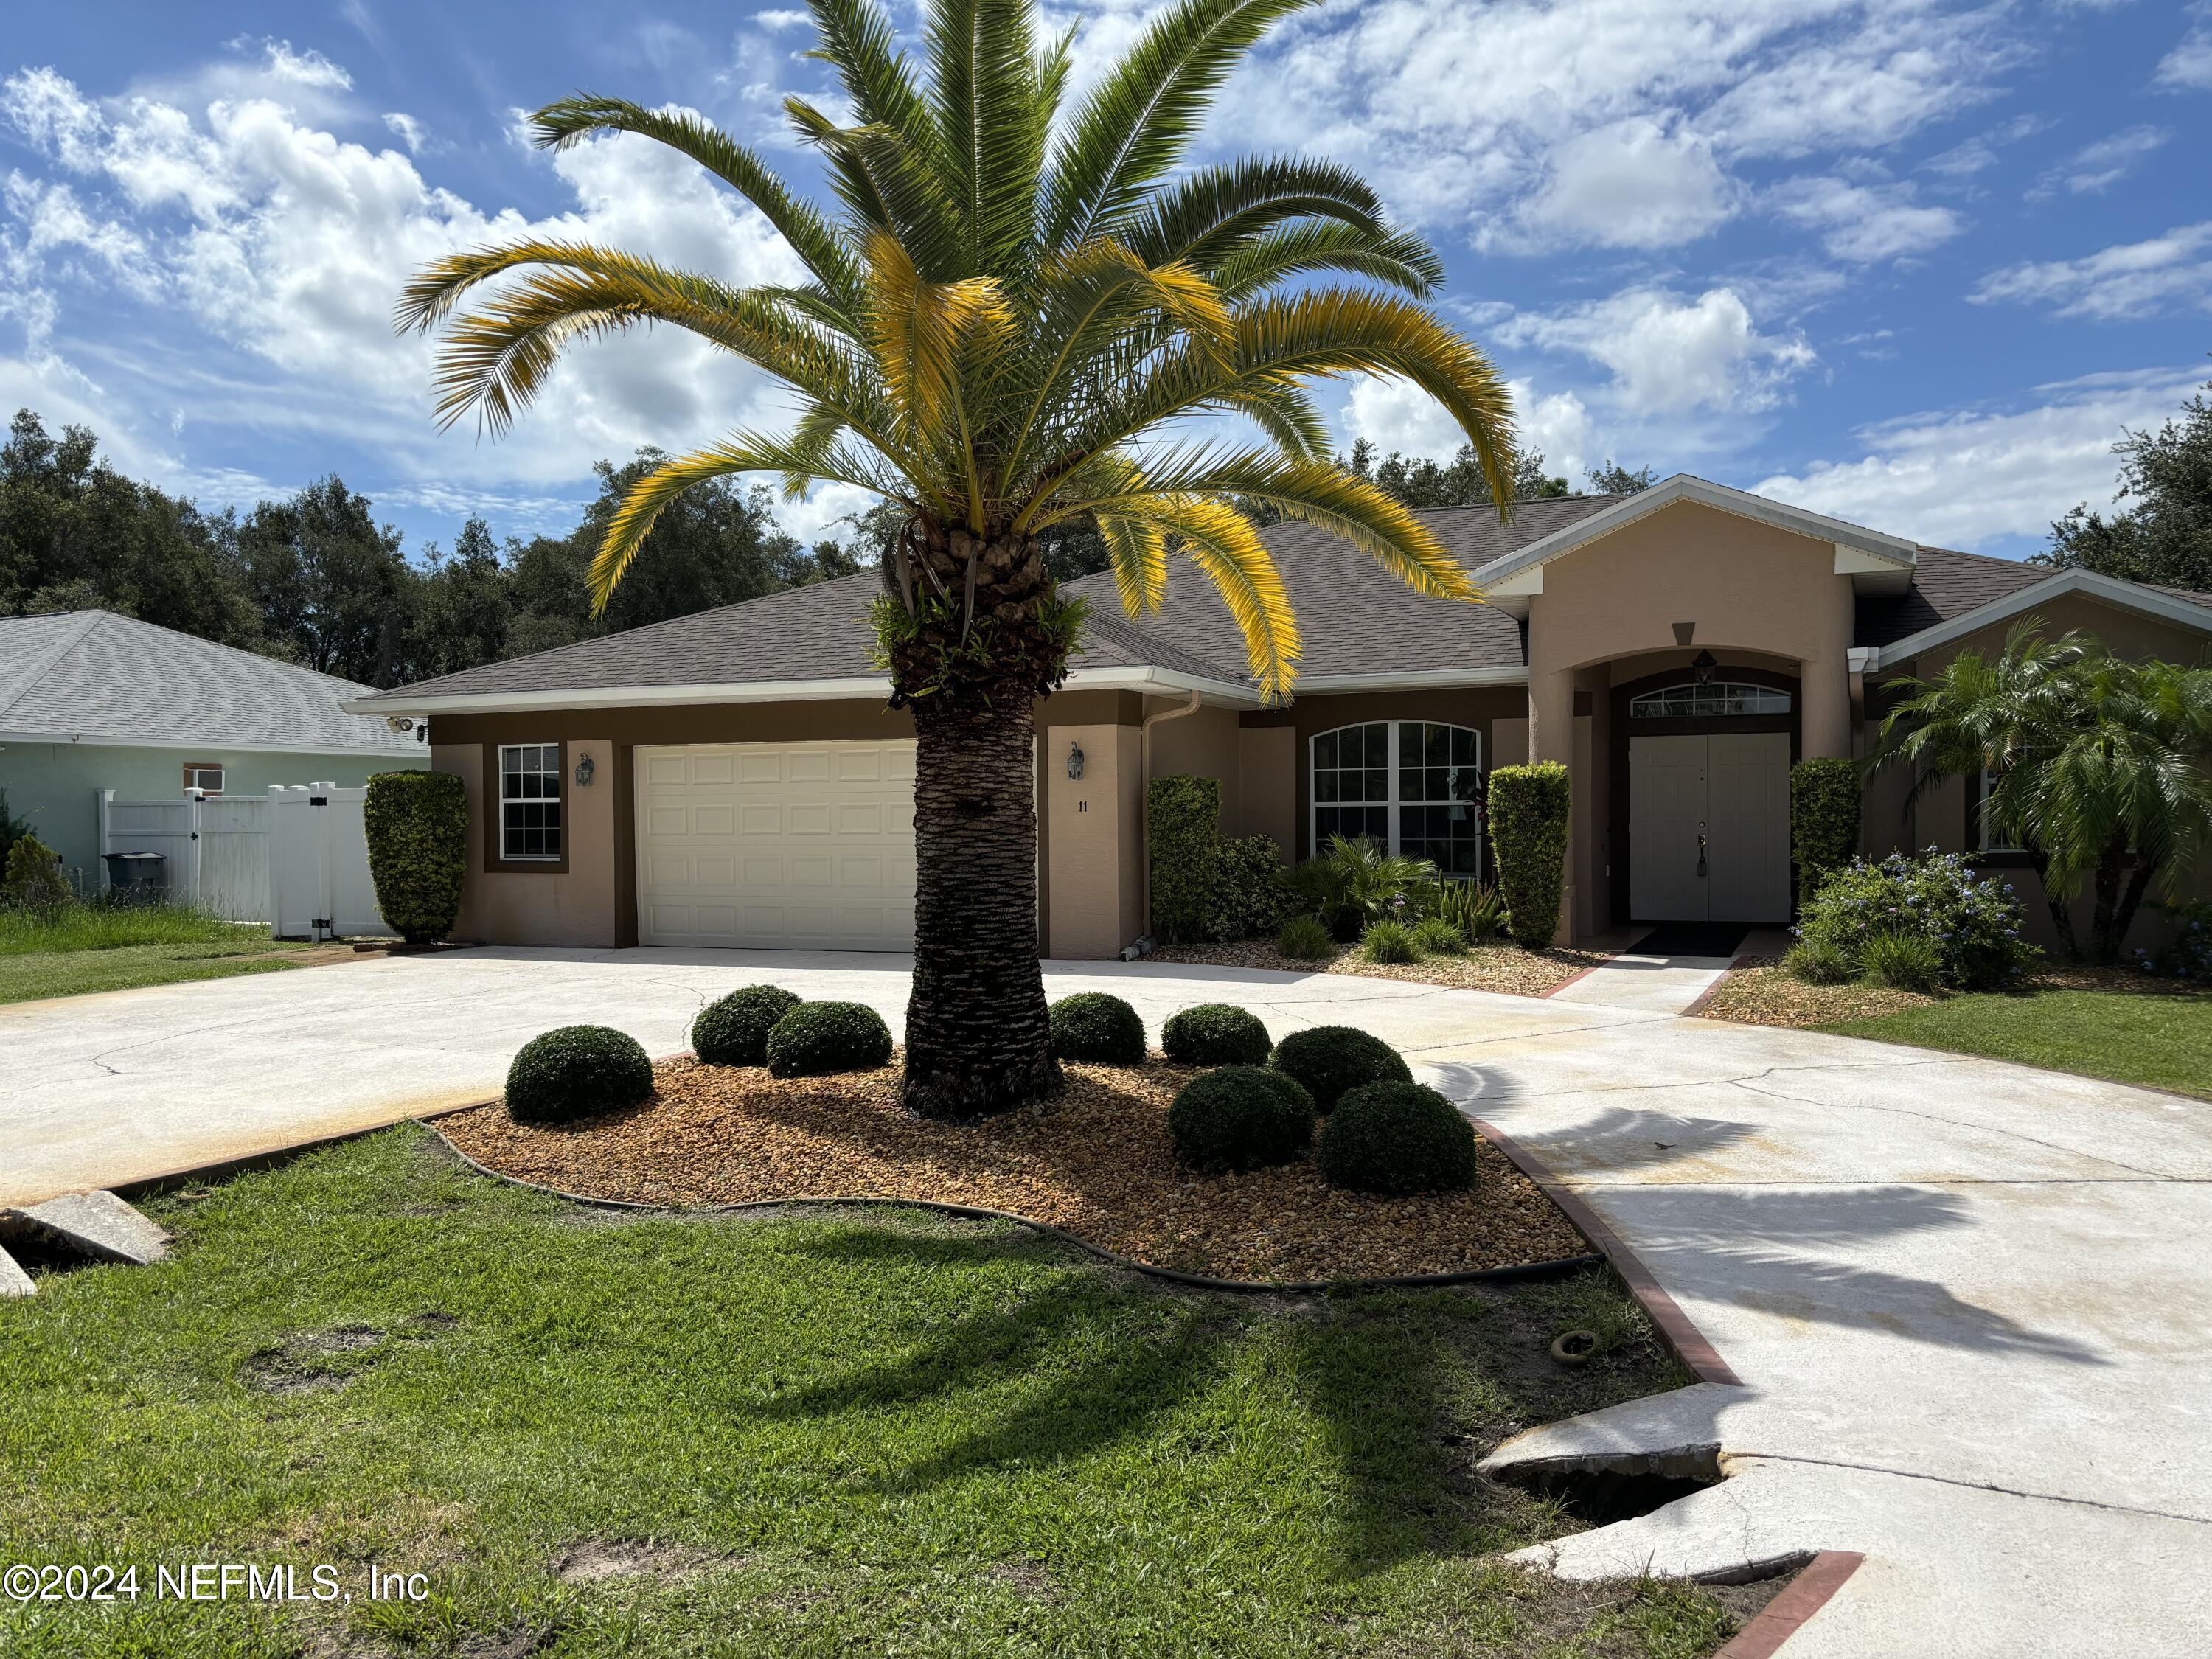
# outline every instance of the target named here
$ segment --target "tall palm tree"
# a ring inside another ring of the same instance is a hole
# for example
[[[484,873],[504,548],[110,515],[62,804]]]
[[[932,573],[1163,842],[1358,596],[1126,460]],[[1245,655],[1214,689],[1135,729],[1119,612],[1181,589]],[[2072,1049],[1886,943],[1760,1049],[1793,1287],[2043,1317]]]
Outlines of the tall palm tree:
[[[916,962],[907,1030],[905,1100],[924,1115],[966,1118],[1029,1102],[1058,1086],[1036,951],[1034,701],[1062,684],[1083,609],[1055,592],[1038,540],[1054,525],[1094,524],[1109,551],[1120,602],[1133,616],[1158,606],[1171,553],[1188,556],[1226,599],[1265,696],[1287,697],[1299,648],[1296,618],[1249,512],[1265,510],[1328,527],[1424,594],[1477,599],[1468,577],[1412,513],[1334,460],[1308,380],[1364,374],[1412,381],[1455,417],[1501,504],[1510,502],[1516,453],[1509,392],[1490,362],[1424,305],[1443,275],[1431,246],[1389,222],[1371,188],[1340,165],[1289,156],[1185,168],[1182,160],[1217,90],[1242,56],[1273,25],[1314,0],[1176,0],[1091,92],[1063,110],[1073,32],[1041,40],[1032,0],[928,0],[920,62],[902,49],[878,0],[810,0],[820,44],[850,106],[842,121],[797,96],[783,106],[801,141],[820,155],[836,210],[805,202],[747,149],[697,116],[585,94],[546,106],[532,121],[538,143],[558,149],[604,132],[643,135],[687,155],[751,203],[783,236],[809,274],[800,285],[738,287],[611,247],[532,240],[439,259],[409,285],[397,313],[402,329],[442,330],[438,411],[500,432],[543,386],[566,343],[656,323],[684,328],[787,383],[799,405],[787,433],[739,432],[644,477],[611,520],[591,577],[603,605],[670,500],[730,472],[775,471],[793,498],[825,479],[872,490],[903,514],[872,611],[881,661],[918,734]],[[1243,416],[1259,441],[1206,441],[1193,428],[1202,416]]]
[[[2142,902],[2155,882],[2177,899],[2212,840],[2212,668],[2117,658],[2078,632],[2047,641],[2039,617],[2015,625],[1996,659],[1963,651],[1934,678],[1899,681],[1906,695],[1883,722],[1884,745],[1872,763],[1907,763],[1916,773],[1912,798],[1946,776],[1993,781],[1980,811],[1989,842],[2024,848],[2041,880],[2054,926],[2068,954],[2116,962]],[[2086,953],[2070,909],[2087,887],[2092,902]]]

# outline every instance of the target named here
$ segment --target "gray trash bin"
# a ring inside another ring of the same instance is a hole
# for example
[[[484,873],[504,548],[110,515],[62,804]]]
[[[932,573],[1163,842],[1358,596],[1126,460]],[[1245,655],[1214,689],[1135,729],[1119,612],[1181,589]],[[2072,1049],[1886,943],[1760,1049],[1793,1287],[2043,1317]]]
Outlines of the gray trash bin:
[[[166,854],[142,851],[138,853],[109,853],[102,855],[107,867],[110,895],[127,901],[157,902],[166,895]]]

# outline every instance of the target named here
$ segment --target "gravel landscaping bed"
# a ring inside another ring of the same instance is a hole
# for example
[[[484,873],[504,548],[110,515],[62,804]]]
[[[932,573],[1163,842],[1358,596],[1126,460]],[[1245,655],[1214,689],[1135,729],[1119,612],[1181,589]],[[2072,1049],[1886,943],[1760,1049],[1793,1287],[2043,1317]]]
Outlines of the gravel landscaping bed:
[[[1507,943],[1475,945],[1462,956],[1431,956],[1414,963],[1384,965],[1365,962],[1355,946],[1341,946],[1333,957],[1304,962],[1282,956],[1269,940],[1257,939],[1216,945],[1164,947],[1147,957],[1145,961],[1231,966],[1301,974],[1328,972],[1522,995],[1542,996],[1572,978],[1610,959],[1607,953],[1554,948],[1532,952]]]
[[[1307,1159],[1249,1174],[1200,1177],[1175,1160],[1165,1123],[1169,1103],[1194,1073],[1154,1059],[1139,1069],[1069,1065],[1067,1091],[1044,1108],[963,1127],[927,1123],[897,1103],[898,1068],[779,1081],[761,1070],[672,1060],[655,1066],[656,1097],[641,1108],[563,1127],[514,1124],[498,1106],[446,1117],[436,1125],[461,1152],[492,1170],[585,1196],[675,1206],[851,1197],[914,1199],[997,1209],[1054,1224],[1114,1253],[1153,1266],[1234,1279],[1297,1281],[1443,1273],[1522,1265],[1589,1254],[1585,1239],[1504,1157],[1482,1140],[1476,1184],[1470,1192],[1393,1199],[1331,1189]]]
[[[1801,1029],[1825,1028],[1929,1007],[1948,998],[1867,984],[1817,985],[1794,977],[1771,958],[1746,957],[1723,978],[1709,1002],[1698,1012],[1705,1018]],[[2080,991],[2172,998],[2203,994],[2171,979],[2152,977],[2136,968],[2070,966],[2039,970],[2026,976],[2015,994],[2027,997],[2046,992]]]

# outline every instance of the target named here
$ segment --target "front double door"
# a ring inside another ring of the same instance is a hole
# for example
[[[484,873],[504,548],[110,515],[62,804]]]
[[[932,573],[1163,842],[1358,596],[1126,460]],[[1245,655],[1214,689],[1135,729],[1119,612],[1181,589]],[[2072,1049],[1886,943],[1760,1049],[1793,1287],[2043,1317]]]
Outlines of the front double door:
[[[1754,923],[1785,923],[1791,909],[1789,803],[1790,736],[1778,733],[1632,737],[1630,740],[1630,913],[1635,921],[1703,921]]]

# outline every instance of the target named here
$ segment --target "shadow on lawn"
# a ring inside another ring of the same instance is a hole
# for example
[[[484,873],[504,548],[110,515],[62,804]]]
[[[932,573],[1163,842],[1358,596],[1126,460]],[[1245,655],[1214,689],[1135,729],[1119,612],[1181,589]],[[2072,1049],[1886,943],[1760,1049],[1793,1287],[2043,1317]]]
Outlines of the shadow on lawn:
[[[804,1243],[805,1254],[863,1270],[1015,1264],[1067,1268],[1015,1299],[934,1327],[919,1341],[746,1412],[786,1422],[903,1410],[974,1396],[976,1424],[913,1462],[867,1480],[870,1489],[890,1495],[927,1490],[996,1469],[1066,1470],[1117,1446],[1150,1438],[1190,1459],[1273,1458],[1264,1410],[1206,1409],[1208,1396],[1259,1380],[1293,1401],[1336,1473],[1329,1547],[1339,1574],[1357,1577],[1417,1554],[1462,1553],[1531,1541],[1558,1529],[1540,1500],[1475,1477],[1473,1462],[1507,1433],[1673,1381],[1656,1350],[1620,1358],[1609,1373],[1559,1373],[1543,1352],[1562,1317],[1538,1292],[1463,1289],[1292,1298],[1243,1298],[1168,1289],[1069,1258],[1051,1241],[984,1237],[928,1237],[853,1226]]]

